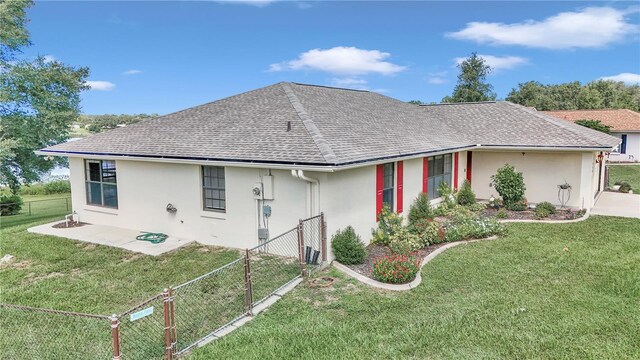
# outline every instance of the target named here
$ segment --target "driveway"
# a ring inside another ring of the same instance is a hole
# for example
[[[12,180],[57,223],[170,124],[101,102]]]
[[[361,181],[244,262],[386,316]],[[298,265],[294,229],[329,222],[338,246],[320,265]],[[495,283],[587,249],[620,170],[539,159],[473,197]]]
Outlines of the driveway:
[[[634,194],[628,194],[613,192],[608,192],[604,191],[600,196],[591,211],[591,214],[596,215],[601,215],[625,217],[636,218],[640,218],[640,195]]]

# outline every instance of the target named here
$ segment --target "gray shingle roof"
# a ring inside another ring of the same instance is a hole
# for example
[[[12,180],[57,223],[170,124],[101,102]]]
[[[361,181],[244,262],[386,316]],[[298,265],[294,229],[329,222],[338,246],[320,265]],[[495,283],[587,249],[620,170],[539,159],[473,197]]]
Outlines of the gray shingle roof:
[[[42,153],[114,155],[165,158],[331,165],[345,164],[383,158],[389,158],[481,145],[525,147],[529,146],[560,147],[611,148],[619,142],[617,138],[547,116],[521,106],[505,102],[497,102],[417,106],[372,92],[292,83],[276,84],[99,134],[77,141],[56,145],[42,150]]]

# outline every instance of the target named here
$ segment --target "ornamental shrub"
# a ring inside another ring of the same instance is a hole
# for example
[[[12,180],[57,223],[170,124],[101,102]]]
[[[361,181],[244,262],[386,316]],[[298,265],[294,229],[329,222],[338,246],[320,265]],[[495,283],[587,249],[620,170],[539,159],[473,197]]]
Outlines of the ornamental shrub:
[[[506,209],[502,208],[496,213],[496,218],[501,219],[506,219],[508,216]]]
[[[555,214],[556,210],[555,206],[549,202],[541,202],[536,205],[534,213],[535,213],[536,217],[541,218],[545,218],[552,214]]]
[[[474,216],[470,217],[460,217],[452,219],[446,226],[445,241],[449,242],[468,239],[478,239],[500,234],[504,232],[505,230],[504,226],[498,222],[497,218],[489,218],[478,216]]]
[[[446,182],[441,182],[439,185],[437,190],[440,197],[442,197],[442,201],[439,205],[439,207],[445,206],[445,209],[450,208],[454,205],[454,201],[452,194],[453,190],[452,190],[450,185]]]
[[[23,202],[22,198],[16,194],[2,194],[0,197],[0,216],[6,216],[18,214],[22,208]]]
[[[456,200],[459,205],[468,206],[472,205],[476,203],[476,195],[472,190],[470,182],[467,180],[465,180],[462,185],[460,189],[456,195]]]
[[[372,238],[371,242],[375,244],[381,245],[388,246],[393,235],[398,232],[403,228],[402,223],[402,218],[396,213],[390,210],[389,206],[385,204],[382,209],[379,215],[378,228],[372,230]]]
[[[366,255],[365,247],[360,238],[351,226],[349,226],[343,230],[339,230],[332,236],[331,245],[332,249],[337,261],[343,264],[360,264],[364,262]]]
[[[408,283],[415,278],[420,268],[420,261],[418,258],[408,255],[391,254],[393,255],[380,257],[375,260],[373,268],[373,276],[376,280],[387,283],[398,284]]]
[[[425,247],[438,242],[438,233],[439,227],[438,223],[434,222],[429,219],[422,219],[412,224],[409,225],[409,231],[414,234],[418,236],[423,247]]]
[[[418,196],[414,201],[410,208],[408,219],[410,225],[415,224],[415,223],[424,219],[433,219],[434,215],[433,210],[430,204],[428,197],[426,193],[422,192]]]
[[[491,176],[491,180],[493,183],[496,190],[500,195],[506,207],[510,210],[515,210],[510,208],[510,205],[523,201],[526,188],[522,172],[516,172],[514,167],[506,163],[503,167],[497,170],[496,174]]]
[[[523,211],[527,210],[528,206],[526,199],[523,199],[518,201],[510,203],[505,203],[505,207],[509,210],[514,211]]]
[[[630,185],[626,182],[622,181],[624,182],[621,182],[620,187],[618,191],[620,192],[627,193],[632,189]]]

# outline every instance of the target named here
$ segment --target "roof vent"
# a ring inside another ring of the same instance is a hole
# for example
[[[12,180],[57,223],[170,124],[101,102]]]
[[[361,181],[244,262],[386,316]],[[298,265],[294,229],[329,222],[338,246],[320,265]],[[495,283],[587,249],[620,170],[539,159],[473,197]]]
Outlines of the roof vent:
[[[291,131],[291,121],[287,121],[287,130],[286,130],[287,132]]]

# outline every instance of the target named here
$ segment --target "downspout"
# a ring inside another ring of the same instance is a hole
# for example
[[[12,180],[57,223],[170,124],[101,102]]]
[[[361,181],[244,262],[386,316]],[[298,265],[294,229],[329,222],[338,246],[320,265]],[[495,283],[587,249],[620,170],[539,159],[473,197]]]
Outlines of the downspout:
[[[319,180],[305,176],[303,170],[291,170],[292,176],[302,180],[308,182],[309,187],[307,189],[307,216],[310,217],[320,214],[320,191]]]

